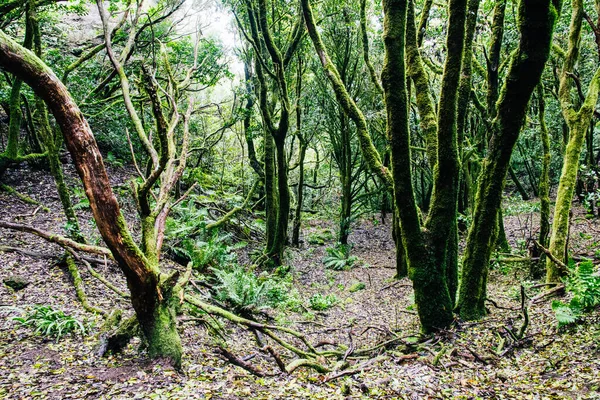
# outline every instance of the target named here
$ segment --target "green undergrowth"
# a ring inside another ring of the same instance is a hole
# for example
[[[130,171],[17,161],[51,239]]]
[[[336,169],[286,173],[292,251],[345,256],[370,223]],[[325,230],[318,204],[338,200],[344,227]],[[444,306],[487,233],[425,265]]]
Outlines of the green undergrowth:
[[[570,272],[565,282],[565,288],[572,296],[569,302],[553,301],[552,306],[559,326],[563,326],[573,324],[582,321],[586,314],[598,309],[600,305],[600,274],[596,271],[592,261],[588,260],[575,264],[571,261],[569,264]]]
[[[326,251],[329,254],[323,258],[323,262],[326,268],[339,271],[342,270],[347,270],[352,268],[358,260],[358,256],[350,255],[351,245],[345,245],[339,244],[334,247],[327,248]]]
[[[30,328],[35,333],[42,336],[54,338],[58,341],[63,337],[70,334],[84,336],[88,333],[90,328],[87,323],[83,322],[72,316],[65,314],[62,310],[56,309],[47,305],[36,305],[28,309],[24,309],[13,307],[3,307],[6,311],[18,313],[20,315],[10,318],[22,326]]]

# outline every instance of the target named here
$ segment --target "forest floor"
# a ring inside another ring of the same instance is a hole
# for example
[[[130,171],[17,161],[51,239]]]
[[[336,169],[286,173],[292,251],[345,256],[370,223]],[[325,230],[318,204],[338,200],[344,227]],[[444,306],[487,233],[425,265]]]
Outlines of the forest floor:
[[[0,230],[0,246],[14,246],[51,255],[55,258],[33,258],[13,252],[0,253],[0,281],[13,274],[25,277],[31,284],[17,293],[0,283],[0,305],[4,306],[0,321],[0,398],[15,399],[105,398],[110,399],[248,399],[438,398],[527,399],[600,398],[600,324],[593,317],[571,328],[558,330],[549,299],[528,307],[530,322],[523,340],[513,343],[509,339],[497,355],[500,341],[521,325],[521,283],[527,287],[527,295],[532,297],[544,289],[531,289],[527,265],[519,262],[499,265],[492,269],[489,282],[489,317],[473,323],[459,323],[406,355],[392,346],[361,373],[328,381],[325,376],[313,371],[298,370],[290,376],[257,377],[223,360],[216,352],[215,340],[204,327],[189,321],[181,323],[184,352],[182,373],[163,365],[152,363],[131,344],[124,353],[103,358],[97,357],[97,334],[101,319],[84,311],[77,299],[68,272],[56,265],[62,249],[29,234]],[[394,281],[394,250],[389,225],[366,220],[357,224],[351,233],[352,254],[358,257],[357,267],[346,271],[326,271],[321,260],[334,240],[327,240],[321,245],[304,243],[302,248],[289,250],[287,263],[291,268],[295,286],[306,303],[313,294],[334,295],[339,301],[335,307],[322,312],[289,313],[276,319],[306,334],[313,343],[325,340],[365,347],[389,338],[391,331],[407,340],[418,335],[418,321],[414,311],[412,292],[409,280]],[[24,169],[9,172],[6,183],[49,207],[49,213],[25,203],[10,194],[0,191],[0,220],[24,223],[60,233],[65,222],[54,186],[45,173]],[[35,304],[50,305],[95,326],[87,337],[67,336],[58,341],[41,336],[13,321],[11,307],[25,308]],[[513,254],[526,256],[529,237],[535,237],[537,212],[535,203],[508,201],[506,205],[506,228]],[[570,246],[574,254],[598,259],[600,223],[586,219],[581,209],[575,211]],[[267,372],[277,368],[259,351],[250,333],[227,323],[229,350],[241,357],[246,357]],[[107,309],[118,307],[130,312],[128,301],[116,297],[82,270],[88,296],[94,305]],[[304,229],[304,237],[335,230],[330,222],[310,219]],[[116,267],[109,264],[97,270],[121,288],[125,288],[124,278]],[[85,231],[94,236],[89,212],[82,206],[79,212]],[[127,173],[113,173],[115,188],[126,188]],[[351,292],[350,288],[359,282],[365,283],[365,289]],[[125,214],[134,212],[130,205],[125,207]],[[69,179],[73,185],[76,180],[71,170]]]

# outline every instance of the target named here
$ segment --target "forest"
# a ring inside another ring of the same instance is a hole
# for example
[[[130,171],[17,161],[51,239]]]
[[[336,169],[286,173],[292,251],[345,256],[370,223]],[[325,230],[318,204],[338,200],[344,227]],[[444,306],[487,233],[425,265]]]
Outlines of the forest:
[[[600,399],[600,120],[600,0],[0,0],[0,399],[368,399]]]

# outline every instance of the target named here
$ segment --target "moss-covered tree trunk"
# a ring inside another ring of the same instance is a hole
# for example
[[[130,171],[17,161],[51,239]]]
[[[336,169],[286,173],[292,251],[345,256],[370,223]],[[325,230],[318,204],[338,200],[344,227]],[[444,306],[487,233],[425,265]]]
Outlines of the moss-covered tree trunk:
[[[555,205],[549,249],[556,258],[562,261],[566,261],[571,205],[577,179],[580,155],[592,115],[594,113],[600,90],[600,68],[597,69],[589,84],[588,90],[583,103],[577,111],[571,99],[572,80],[571,75],[574,69],[579,55],[582,24],[584,9],[582,0],[573,0],[572,5],[572,12],[569,35],[569,45],[560,80],[559,96],[562,112],[569,130],[569,139],[566,147],[563,164]],[[546,282],[557,282],[568,273],[549,259],[546,262]]]
[[[4,152],[0,153],[0,177],[1,179],[5,172],[12,164],[19,162],[19,153],[20,151],[19,146],[22,123],[21,94],[22,80],[18,78],[14,78],[12,85],[9,100],[9,123],[6,148]],[[31,17],[34,10],[34,5],[29,1],[26,6],[26,24],[25,35],[23,45],[26,49],[31,49],[33,45],[33,26],[31,23]]]
[[[173,310],[175,292],[173,279],[164,279],[158,270],[158,266],[149,262],[133,240],[122,215],[116,198],[113,192],[103,163],[103,159],[87,122],[65,87],[49,68],[31,52],[18,45],[0,30],[0,67],[27,83],[46,103],[54,116],[63,134],[64,139],[85,189],[96,224],[104,240],[127,279],[134,309],[145,337],[148,342],[150,356],[154,358],[164,358],[180,367],[182,350]]]
[[[545,109],[544,88],[541,82],[537,89],[538,99],[538,113],[540,125],[540,137],[542,145],[542,157],[541,161],[542,167],[539,182],[540,214],[540,229],[538,239],[539,243],[544,247],[548,247],[550,228],[550,165],[551,161],[550,142],[550,138],[545,119]],[[542,278],[545,264],[545,253],[536,248],[537,254],[540,258],[539,262],[532,265],[531,275],[537,279]]]
[[[294,213],[294,221],[292,231],[292,245],[298,247],[299,243],[300,232],[302,223],[302,209],[304,201],[305,169],[305,160],[308,143],[304,139],[300,140],[299,157],[299,173],[298,188],[296,198],[296,207]]]
[[[350,133],[350,129],[347,117],[344,112],[340,110],[340,140],[337,146],[341,147],[337,151],[337,162],[339,170],[341,187],[341,204],[339,220],[338,242],[344,245],[348,244],[348,239],[350,232],[352,213],[353,198],[352,191],[353,180],[352,161],[352,153]]]
[[[492,141],[480,176],[473,220],[468,236],[463,262],[457,309],[464,320],[476,319],[485,315],[485,305],[489,259],[495,242],[495,235],[504,184],[512,152],[525,118],[528,103],[532,93],[539,81],[549,55],[554,25],[557,18],[559,4],[548,0],[521,0],[519,4],[519,28],[521,36],[518,47],[512,58],[508,74],[497,107],[497,115],[492,126]]]
[[[285,148],[285,137],[279,137],[275,140],[277,175],[277,184],[278,202],[276,222],[276,229],[273,243],[268,252],[271,259],[276,265],[280,265],[283,258],[283,253],[287,240],[290,210],[290,196],[288,184],[288,166]]]

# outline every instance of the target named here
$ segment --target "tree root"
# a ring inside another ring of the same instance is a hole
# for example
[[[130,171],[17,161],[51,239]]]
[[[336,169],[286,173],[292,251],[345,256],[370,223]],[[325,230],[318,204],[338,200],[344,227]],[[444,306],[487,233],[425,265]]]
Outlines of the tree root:
[[[67,254],[64,260],[68,271],[73,281],[77,296],[83,307],[86,311],[97,314],[107,317],[108,313],[101,309],[90,304],[86,292],[85,294],[84,284],[76,264],[75,263],[73,257]]]
[[[101,330],[97,354],[100,358],[109,353],[117,353],[127,346],[133,337],[139,335],[139,325],[135,315],[121,322],[122,318],[122,311],[117,309],[112,312],[107,318],[105,323]]]

